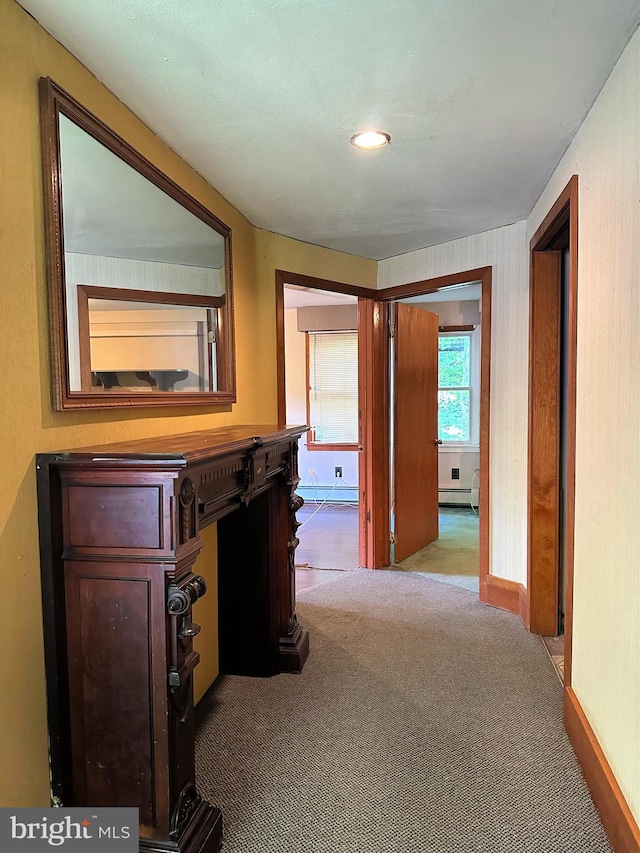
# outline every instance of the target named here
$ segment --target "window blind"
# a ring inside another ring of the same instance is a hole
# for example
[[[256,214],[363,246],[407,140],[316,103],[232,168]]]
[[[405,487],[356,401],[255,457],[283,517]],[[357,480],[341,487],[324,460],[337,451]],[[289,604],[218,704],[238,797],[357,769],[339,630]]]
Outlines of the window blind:
[[[340,332],[309,332],[309,411],[312,440],[318,443],[358,443],[358,358],[357,331]]]

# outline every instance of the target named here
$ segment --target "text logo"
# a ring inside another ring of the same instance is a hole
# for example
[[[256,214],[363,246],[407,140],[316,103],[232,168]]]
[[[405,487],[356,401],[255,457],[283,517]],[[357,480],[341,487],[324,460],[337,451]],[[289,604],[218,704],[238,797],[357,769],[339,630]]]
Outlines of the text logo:
[[[138,853],[139,839],[139,810],[135,808],[70,808],[0,808],[0,850],[7,853],[39,853],[43,851],[61,850],[70,853],[90,853],[94,850],[98,853]]]

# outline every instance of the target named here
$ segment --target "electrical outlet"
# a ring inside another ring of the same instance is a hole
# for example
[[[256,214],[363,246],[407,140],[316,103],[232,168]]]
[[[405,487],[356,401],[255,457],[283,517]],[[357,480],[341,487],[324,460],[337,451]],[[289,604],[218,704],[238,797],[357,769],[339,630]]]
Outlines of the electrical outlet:
[[[459,468],[452,468],[451,471],[451,479],[454,480],[458,480],[460,479],[460,475]]]
[[[342,466],[335,466],[334,473],[335,471],[335,477],[338,478],[342,478],[343,474],[343,470]]]
[[[309,468],[308,471],[308,476],[311,477],[315,477],[316,473],[316,469],[314,468]]]

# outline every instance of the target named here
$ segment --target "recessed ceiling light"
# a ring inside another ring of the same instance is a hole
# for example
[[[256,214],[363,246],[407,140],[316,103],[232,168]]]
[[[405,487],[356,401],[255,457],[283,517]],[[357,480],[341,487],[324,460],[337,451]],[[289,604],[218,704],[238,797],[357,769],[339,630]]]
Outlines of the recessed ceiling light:
[[[364,149],[373,149],[382,147],[390,143],[390,134],[380,131],[369,131],[354,134],[349,141],[355,146]]]

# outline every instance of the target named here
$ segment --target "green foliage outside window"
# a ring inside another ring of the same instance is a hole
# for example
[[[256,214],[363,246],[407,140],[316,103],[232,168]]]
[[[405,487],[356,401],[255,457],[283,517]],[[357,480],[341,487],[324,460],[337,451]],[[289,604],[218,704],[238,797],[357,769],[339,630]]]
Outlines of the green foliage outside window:
[[[470,442],[470,336],[466,335],[447,336],[442,334],[439,338],[438,363],[438,436],[444,442]]]

